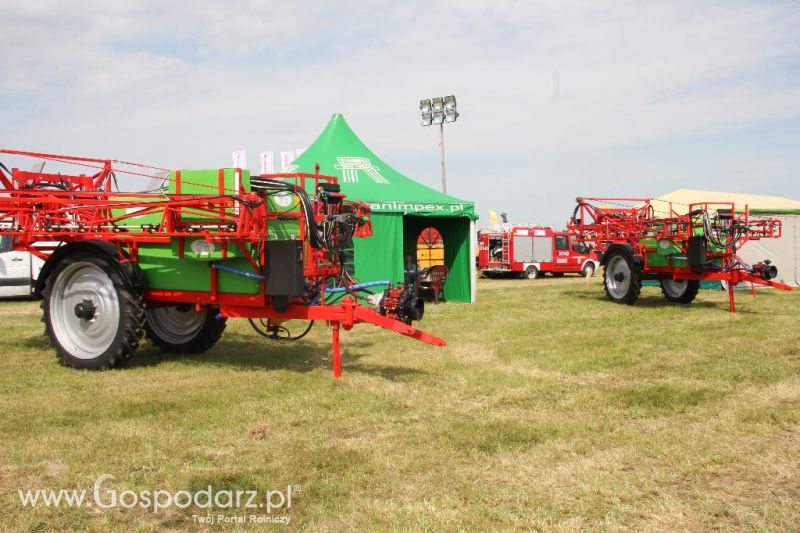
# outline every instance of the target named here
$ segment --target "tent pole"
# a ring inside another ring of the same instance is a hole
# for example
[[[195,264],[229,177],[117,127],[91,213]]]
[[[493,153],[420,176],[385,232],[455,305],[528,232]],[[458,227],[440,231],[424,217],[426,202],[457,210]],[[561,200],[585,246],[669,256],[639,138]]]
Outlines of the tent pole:
[[[444,144],[443,131],[443,123],[440,123],[440,142],[441,158],[442,180],[442,189],[443,193],[447,193],[446,186],[446,181],[445,158]]]

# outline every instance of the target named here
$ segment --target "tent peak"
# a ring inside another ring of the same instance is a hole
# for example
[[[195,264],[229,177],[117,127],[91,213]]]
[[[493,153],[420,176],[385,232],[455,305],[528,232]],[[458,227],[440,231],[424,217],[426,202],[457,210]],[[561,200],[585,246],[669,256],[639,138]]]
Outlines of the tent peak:
[[[357,137],[342,113],[337,113],[333,113],[323,133],[320,137],[324,136],[326,132],[332,132],[336,131],[338,135],[342,131],[346,132],[352,136]]]
[[[333,114],[332,115],[329,124],[342,123],[347,124],[347,122],[343,114],[338,112]]]

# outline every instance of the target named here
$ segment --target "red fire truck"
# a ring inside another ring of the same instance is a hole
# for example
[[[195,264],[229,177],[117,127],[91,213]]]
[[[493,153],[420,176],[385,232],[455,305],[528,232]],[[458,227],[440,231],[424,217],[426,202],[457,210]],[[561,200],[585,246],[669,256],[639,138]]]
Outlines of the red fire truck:
[[[528,226],[503,224],[478,231],[479,248],[478,267],[486,277],[496,277],[506,274],[517,273],[528,279],[535,279],[549,272],[556,278],[568,273],[578,273],[585,277],[593,276],[599,264],[597,255],[584,243],[578,242],[573,234],[563,231],[554,231],[551,227]]]

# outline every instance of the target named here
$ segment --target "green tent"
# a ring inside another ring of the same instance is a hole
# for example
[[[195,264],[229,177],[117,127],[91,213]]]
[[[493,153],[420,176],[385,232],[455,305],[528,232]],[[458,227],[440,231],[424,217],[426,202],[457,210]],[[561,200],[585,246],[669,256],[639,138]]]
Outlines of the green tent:
[[[319,163],[321,173],[338,177],[344,194],[350,199],[369,203],[372,212],[373,238],[354,240],[354,263],[355,277],[362,282],[380,280],[401,281],[404,277],[404,258],[408,255],[416,257],[417,240],[422,230],[432,227],[439,231],[444,241],[445,261],[450,273],[444,287],[445,299],[449,301],[472,302],[475,298],[475,263],[474,222],[477,218],[473,203],[463,201],[425,186],[397,172],[371,151],[352,130],[341,114],[334,114],[324,130],[309,148],[296,159],[289,171],[314,173],[315,165]]]

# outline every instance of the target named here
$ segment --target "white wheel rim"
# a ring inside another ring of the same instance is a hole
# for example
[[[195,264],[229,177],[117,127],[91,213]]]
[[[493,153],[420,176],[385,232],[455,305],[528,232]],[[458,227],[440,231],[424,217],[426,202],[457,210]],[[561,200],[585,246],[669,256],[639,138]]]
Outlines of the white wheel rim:
[[[149,327],[161,339],[172,344],[182,344],[192,340],[203,326],[207,316],[207,311],[198,311],[187,304],[177,306],[149,308],[145,312]]]
[[[686,292],[688,285],[688,280],[662,280],[662,282],[665,292],[671,296],[677,298],[682,296]]]
[[[93,263],[87,262],[77,262],[66,267],[54,281],[49,302],[50,325],[60,345],[75,358],[87,360],[93,359],[101,355],[111,346],[118,332],[120,320],[120,305],[114,284],[105,271]],[[81,317],[76,314],[77,305],[85,306],[89,301],[95,310],[91,318]]]
[[[529,268],[526,273],[528,279],[534,279],[537,277],[537,273],[536,269],[532,268]]]
[[[606,285],[610,294],[618,300],[626,296],[630,286],[631,271],[627,261],[623,257],[618,255],[612,258],[605,271],[606,281]]]

